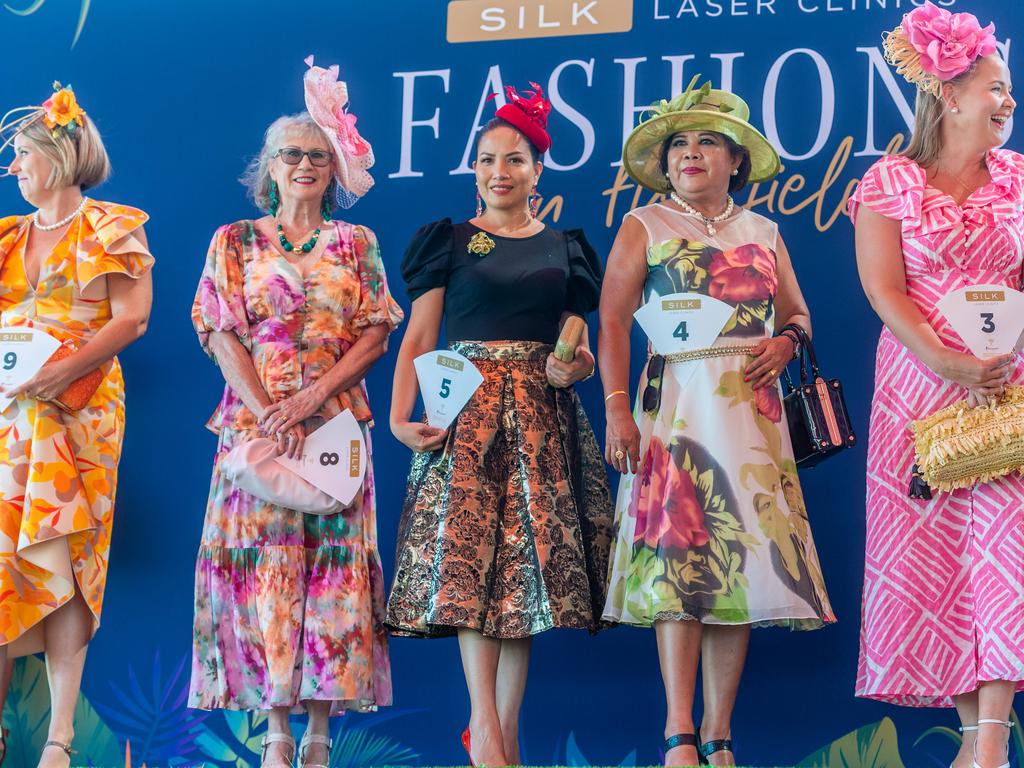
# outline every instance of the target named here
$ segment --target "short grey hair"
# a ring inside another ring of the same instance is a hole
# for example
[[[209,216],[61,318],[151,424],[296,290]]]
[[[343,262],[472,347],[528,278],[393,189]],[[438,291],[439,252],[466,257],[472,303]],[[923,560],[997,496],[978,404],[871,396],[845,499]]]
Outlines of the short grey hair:
[[[307,112],[303,112],[279,117],[267,128],[260,152],[250,162],[239,180],[247,189],[249,196],[257,207],[265,213],[270,213],[270,192],[272,181],[269,170],[271,162],[281,148],[284,137],[289,131],[297,130],[323,139],[324,146],[330,150],[331,145],[326,135]],[[325,193],[333,211],[336,206],[336,179],[332,178]]]

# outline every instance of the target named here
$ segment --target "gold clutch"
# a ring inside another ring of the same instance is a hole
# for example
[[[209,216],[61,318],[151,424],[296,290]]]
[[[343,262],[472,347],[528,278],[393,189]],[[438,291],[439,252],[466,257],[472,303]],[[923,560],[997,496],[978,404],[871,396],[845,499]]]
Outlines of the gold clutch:
[[[915,436],[917,470],[931,488],[942,491],[965,488],[1016,472],[1024,472],[1024,386],[1006,387],[1003,397],[997,405],[972,408],[964,401],[959,401],[923,419],[911,422],[909,426]]]
[[[576,350],[586,329],[586,323],[580,316],[570,315],[564,323],[553,353],[554,357],[564,362],[570,362],[574,359]]]

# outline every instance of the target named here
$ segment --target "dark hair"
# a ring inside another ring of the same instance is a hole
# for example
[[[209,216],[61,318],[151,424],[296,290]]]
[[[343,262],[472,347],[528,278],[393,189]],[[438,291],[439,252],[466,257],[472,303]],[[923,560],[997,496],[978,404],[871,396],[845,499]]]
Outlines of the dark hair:
[[[748,182],[752,168],[750,153],[747,147],[737,143],[727,135],[714,131],[710,132],[722,137],[733,159],[740,157],[740,162],[735,176],[731,176],[728,189],[729,193],[734,193],[746,186]],[[666,175],[668,171],[668,154],[672,140],[678,134],[674,133],[665,139],[661,148],[660,161],[661,172]],[[666,180],[666,192],[671,192],[673,188],[670,181]]]
[[[527,144],[529,149],[532,163],[538,163],[542,154],[537,146],[526,135],[510,122],[500,117],[494,117],[480,129],[477,139],[476,153],[479,153],[479,142],[485,135],[498,128],[510,128],[523,137]]]

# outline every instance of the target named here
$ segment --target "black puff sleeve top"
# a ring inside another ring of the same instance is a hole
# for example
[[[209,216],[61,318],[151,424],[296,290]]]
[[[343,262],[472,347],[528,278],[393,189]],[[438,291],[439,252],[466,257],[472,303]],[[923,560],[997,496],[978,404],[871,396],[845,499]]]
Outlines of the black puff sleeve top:
[[[468,222],[453,224],[449,218],[420,228],[413,238],[403,258],[401,271],[413,300],[434,288],[445,286],[445,321],[447,342],[515,340],[553,344],[557,339],[561,314],[566,311],[584,315],[596,309],[599,300],[602,271],[600,260],[581,230],[558,231],[546,226],[537,234],[523,238],[512,238],[484,233],[495,244],[488,254],[470,252],[469,245],[474,236],[483,231]]]

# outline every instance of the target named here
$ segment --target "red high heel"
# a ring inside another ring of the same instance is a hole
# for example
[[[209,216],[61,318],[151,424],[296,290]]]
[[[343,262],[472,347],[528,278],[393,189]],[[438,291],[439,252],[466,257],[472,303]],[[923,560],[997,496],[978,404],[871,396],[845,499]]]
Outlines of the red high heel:
[[[471,737],[469,728],[467,726],[461,735],[461,742],[469,758],[470,766],[476,767],[472,760],[471,747]]]

